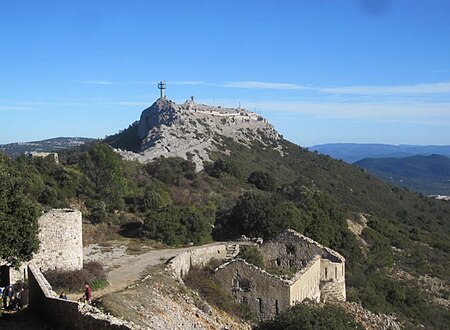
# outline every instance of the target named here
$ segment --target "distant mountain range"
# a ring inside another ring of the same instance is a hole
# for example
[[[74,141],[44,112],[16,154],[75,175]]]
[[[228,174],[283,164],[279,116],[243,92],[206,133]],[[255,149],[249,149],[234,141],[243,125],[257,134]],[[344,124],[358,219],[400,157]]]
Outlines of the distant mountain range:
[[[28,152],[51,152],[69,148],[79,146],[88,142],[96,140],[91,138],[77,137],[59,137],[39,141],[25,142],[14,143],[4,144],[0,145],[0,150],[8,155],[12,158],[15,158]]]
[[[378,144],[366,144],[344,143],[337,143],[333,144],[314,145],[307,149],[328,155],[336,159],[341,159],[349,163],[353,163],[366,158],[378,158],[393,157],[402,158],[417,155],[430,155],[435,154],[450,157],[450,145],[429,145],[425,146],[419,145],[400,145]]]
[[[419,155],[402,158],[380,158],[376,159],[372,158],[364,159],[356,162],[353,164],[362,167],[386,182],[399,186],[407,188],[411,190],[421,192],[428,195],[431,194],[450,195],[450,158],[440,155],[435,155],[425,156]]]

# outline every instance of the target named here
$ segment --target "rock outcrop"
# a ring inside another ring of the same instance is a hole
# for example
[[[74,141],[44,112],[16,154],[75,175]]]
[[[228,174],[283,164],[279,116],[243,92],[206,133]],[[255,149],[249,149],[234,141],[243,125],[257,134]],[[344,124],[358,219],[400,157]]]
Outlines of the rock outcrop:
[[[250,146],[253,141],[257,140],[276,149],[282,154],[282,150],[277,141],[282,138],[270,123],[258,114],[241,109],[214,107],[195,103],[192,99],[182,104],[177,104],[167,98],[160,98],[151,106],[143,111],[140,118],[138,128],[138,135],[140,142],[140,153],[123,150],[117,150],[125,159],[146,162],[161,156],[170,157],[181,157],[185,159],[191,159],[196,165],[198,171],[202,170],[204,162],[210,161],[209,154],[212,151],[228,152],[223,148],[225,139],[230,138],[239,143]]]

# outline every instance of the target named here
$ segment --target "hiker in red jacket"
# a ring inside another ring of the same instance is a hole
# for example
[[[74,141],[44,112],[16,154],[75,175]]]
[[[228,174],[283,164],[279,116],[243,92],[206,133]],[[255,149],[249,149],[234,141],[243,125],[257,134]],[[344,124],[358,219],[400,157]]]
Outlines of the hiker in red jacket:
[[[88,283],[85,283],[85,292],[84,296],[86,301],[87,301],[88,304],[91,304],[92,302],[92,290]]]

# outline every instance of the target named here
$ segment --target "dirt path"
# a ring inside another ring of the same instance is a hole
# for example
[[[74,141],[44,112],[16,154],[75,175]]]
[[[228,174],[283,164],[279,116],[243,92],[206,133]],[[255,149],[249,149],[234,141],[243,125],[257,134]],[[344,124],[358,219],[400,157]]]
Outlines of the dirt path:
[[[141,278],[143,273],[147,267],[164,263],[169,259],[183,252],[201,247],[192,247],[173,249],[153,249],[147,252],[137,255],[127,255],[126,250],[123,245],[109,246],[105,249],[108,251],[101,252],[101,247],[91,245],[85,249],[86,261],[95,260],[103,263],[107,271],[107,278],[110,285],[104,289],[94,292],[94,299],[106,294],[121,290],[132,284]],[[204,246],[215,246],[225,244],[221,242],[216,242]]]

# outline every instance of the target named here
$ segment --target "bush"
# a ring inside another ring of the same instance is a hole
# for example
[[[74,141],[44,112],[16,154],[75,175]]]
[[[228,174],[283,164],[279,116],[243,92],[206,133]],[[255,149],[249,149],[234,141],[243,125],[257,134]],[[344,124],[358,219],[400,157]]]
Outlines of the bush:
[[[307,300],[300,304],[298,304],[279,314],[274,320],[262,322],[257,326],[256,330],[283,330],[287,329],[292,330],[301,330],[305,329],[312,330],[327,330],[331,329],[335,330],[358,329],[364,329],[361,325],[354,320],[351,316],[347,315],[343,309],[337,306],[327,305],[321,307],[316,303]]]
[[[171,245],[180,245],[187,244],[191,242],[195,244],[203,244],[211,241],[211,221],[202,214],[198,209],[193,206],[189,207],[181,207],[170,205],[158,211],[150,211],[144,221],[142,232],[143,236]]]
[[[252,172],[248,178],[247,182],[251,184],[254,184],[258,189],[266,191],[274,191],[275,189],[275,180],[268,172],[256,171]]]
[[[253,246],[249,246],[251,247],[247,247],[238,255],[247,262],[261,268],[264,268],[264,263],[262,255],[258,248]]]
[[[81,270],[66,271],[62,270],[51,270],[43,273],[44,275],[52,287],[54,291],[78,292],[84,290],[84,283],[90,283],[92,289],[97,290],[105,287],[109,284],[106,279],[106,275],[102,263],[92,261],[84,264]]]
[[[192,161],[187,160],[177,157],[172,157],[168,158],[160,157],[145,166],[146,170],[148,174],[165,183],[170,184],[174,184],[178,185],[183,177],[190,180],[194,180],[196,178],[195,165]]]

